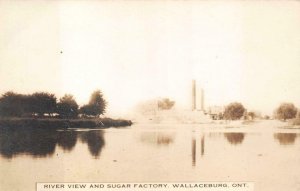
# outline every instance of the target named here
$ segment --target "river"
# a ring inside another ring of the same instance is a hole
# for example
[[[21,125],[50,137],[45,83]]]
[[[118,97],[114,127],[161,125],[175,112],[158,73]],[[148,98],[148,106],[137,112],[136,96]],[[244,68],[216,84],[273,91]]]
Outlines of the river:
[[[274,127],[273,123],[260,122],[256,124],[236,126],[213,124],[136,124],[127,128],[112,128],[101,130],[90,129],[86,130],[79,129],[61,130],[24,129],[14,130],[0,129],[0,190],[12,191],[17,190],[27,191],[35,190],[35,182],[157,182],[242,181],[254,181],[255,191],[280,191],[284,190],[295,191],[300,190],[300,129],[285,129]]]

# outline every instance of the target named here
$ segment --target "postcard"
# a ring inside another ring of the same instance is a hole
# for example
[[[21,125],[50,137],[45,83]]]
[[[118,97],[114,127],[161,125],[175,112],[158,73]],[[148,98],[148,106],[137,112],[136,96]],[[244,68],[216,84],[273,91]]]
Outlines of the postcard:
[[[184,1],[86,1],[80,0],[44,1],[0,0],[0,190],[8,191],[265,191],[300,190],[300,16],[300,1],[207,1],[188,0]]]

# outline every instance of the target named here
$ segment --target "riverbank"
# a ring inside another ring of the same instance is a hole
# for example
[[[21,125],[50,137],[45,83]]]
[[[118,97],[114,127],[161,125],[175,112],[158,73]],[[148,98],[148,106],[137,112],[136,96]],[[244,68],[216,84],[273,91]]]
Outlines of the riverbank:
[[[0,118],[0,128],[29,128],[27,127],[34,128],[51,128],[55,129],[64,128],[99,128],[120,127],[124,127],[133,125],[131,120],[117,119],[106,118],[88,119],[66,119],[44,118]]]
[[[289,122],[290,125],[299,126],[300,126],[300,118],[294,118],[296,119],[291,119]]]

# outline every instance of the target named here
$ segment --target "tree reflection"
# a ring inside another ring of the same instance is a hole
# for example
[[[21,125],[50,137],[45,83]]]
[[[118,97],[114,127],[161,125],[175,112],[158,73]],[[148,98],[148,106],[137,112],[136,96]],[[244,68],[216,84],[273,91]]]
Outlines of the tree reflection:
[[[159,145],[163,144],[164,145],[170,145],[168,144],[173,143],[173,140],[170,136],[158,135],[157,140],[157,144]]]
[[[146,132],[141,134],[141,140],[142,142],[157,145],[169,145],[173,143],[174,141],[174,135],[172,134],[157,132]]]
[[[274,139],[278,140],[281,145],[290,145],[294,144],[297,137],[296,133],[275,133],[274,135]]]
[[[46,131],[39,129],[31,130],[33,129],[0,129],[0,154],[7,158],[11,158],[18,154],[29,154],[35,157],[45,157],[54,153],[56,144],[56,131]]]
[[[80,137],[83,143],[87,143],[90,153],[94,156],[99,157],[102,149],[105,143],[102,131],[90,131],[86,132],[70,131],[58,131],[50,129],[24,128],[0,128],[0,155],[6,158],[12,158],[18,155],[22,154],[29,155],[35,158],[48,157],[53,155],[55,151],[56,146],[60,147],[66,151],[71,151],[75,146],[77,142],[78,137]]]
[[[224,133],[224,135],[229,143],[233,145],[237,145],[242,143],[245,137],[245,133]]]
[[[100,156],[102,148],[104,147],[105,143],[105,141],[103,135],[103,131],[90,131],[82,133],[80,137],[82,142],[88,144],[88,148],[92,156],[95,156],[97,158]]]
[[[77,136],[78,132],[76,131],[61,131],[57,133],[57,143],[61,148],[62,146],[63,150],[70,151],[75,147],[77,140]]]

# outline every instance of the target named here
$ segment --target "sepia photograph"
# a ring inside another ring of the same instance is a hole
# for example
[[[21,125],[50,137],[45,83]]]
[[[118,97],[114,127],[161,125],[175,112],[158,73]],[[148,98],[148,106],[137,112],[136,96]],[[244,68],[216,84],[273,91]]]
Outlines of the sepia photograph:
[[[203,191],[300,191],[300,1],[258,0],[249,1],[239,0],[127,0],[0,0],[0,191],[86,191],[87,183],[90,191]]]

